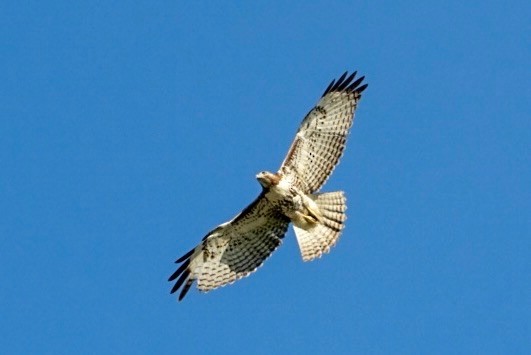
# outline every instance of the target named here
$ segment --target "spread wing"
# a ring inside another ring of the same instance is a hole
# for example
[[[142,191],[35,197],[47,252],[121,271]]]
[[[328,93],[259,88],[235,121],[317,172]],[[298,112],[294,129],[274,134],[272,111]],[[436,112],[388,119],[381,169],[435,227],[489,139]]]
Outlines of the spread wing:
[[[347,71],[336,81],[332,81],[323,94],[319,102],[306,116],[300,126],[295,138],[279,171],[286,177],[305,192],[312,193],[318,190],[326,181],[339,161],[345,147],[346,139],[353,122],[355,109],[363,91],[369,85],[365,84],[360,86],[364,77],[355,80],[356,72],[347,77]]]
[[[232,220],[219,226],[205,236],[200,244],[175,262],[181,264],[177,271],[170,276],[169,281],[177,280],[170,293],[175,292],[184,284],[179,296],[179,300],[183,299],[193,283],[196,279],[198,289],[205,292],[233,282],[254,272],[264,261],[280,244],[289,224],[289,219],[283,215],[278,209],[272,206],[262,193],[256,200]]]

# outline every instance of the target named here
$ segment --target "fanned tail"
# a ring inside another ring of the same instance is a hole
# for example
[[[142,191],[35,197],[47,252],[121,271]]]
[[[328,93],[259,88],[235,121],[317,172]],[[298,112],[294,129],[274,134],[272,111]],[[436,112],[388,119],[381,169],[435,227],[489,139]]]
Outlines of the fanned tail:
[[[294,229],[301,252],[304,261],[310,261],[318,257],[321,257],[323,253],[328,253],[331,247],[335,245],[344,227],[344,223],[346,219],[346,197],[342,191],[313,194],[311,197],[317,205],[322,215],[322,223],[318,223],[307,229],[303,229],[294,225]]]

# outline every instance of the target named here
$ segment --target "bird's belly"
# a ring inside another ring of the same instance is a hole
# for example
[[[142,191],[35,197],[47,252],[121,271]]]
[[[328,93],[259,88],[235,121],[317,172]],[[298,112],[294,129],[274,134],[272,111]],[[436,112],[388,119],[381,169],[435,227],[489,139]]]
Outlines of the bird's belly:
[[[321,221],[322,216],[317,206],[313,200],[304,194],[294,189],[282,189],[275,185],[265,196],[274,204],[278,205],[282,211],[283,214],[290,218],[293,223],[299,227],[307,229]]]
[[[271,203],[280,205],[281,207],[285,206],[285,208],[289,208],[291,205],[294,209],[297,201],[297,193],[291,189],[285,189],[278,186],[270,187],[270,190],[266,193],[266,197]]]

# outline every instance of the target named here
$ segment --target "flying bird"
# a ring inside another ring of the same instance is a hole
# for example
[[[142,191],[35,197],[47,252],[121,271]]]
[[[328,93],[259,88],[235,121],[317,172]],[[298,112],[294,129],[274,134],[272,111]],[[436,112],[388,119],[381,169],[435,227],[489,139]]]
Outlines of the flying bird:
[[[177,280],[170,292],[175,293],[180,287],[179,301],[183,299],[196,280],[198,290],[206,292],[233,282],[254,272],[280,244],[291,222],[304,261],[309,261],[328,253],[338,240],[346,219],[346,199],[343,191],[319,193],[319,189],[323,186],[337,164],[344,150],[348,134],[353,122],[355,109],[367,84],[362,84],[364,76],[355,80],[356,72],[350,75],[346,71],[340,78],[331,82],[316,105],[304,118],[297,132],[294,140],[277,173],[263,171],[255,175],[263,190],[255,200],[233,219],[218,226],[208,233],[200,244],[175,261],[181,265],[169,278],[169,282]]]

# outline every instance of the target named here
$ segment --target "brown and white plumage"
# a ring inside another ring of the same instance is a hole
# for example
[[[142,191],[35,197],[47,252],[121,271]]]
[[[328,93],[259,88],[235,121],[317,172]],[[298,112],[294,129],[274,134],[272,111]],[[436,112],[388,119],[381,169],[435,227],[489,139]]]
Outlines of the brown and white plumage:
[[[356,72],[349,76],[345,73],[336,81],[332,81],[317,104],[304,118],[286,157],[277,173],[261,172],[256,176],[263,190],[256,200],[230,221],[222,224],[207,234],[201,243],[176,261],[182,265],[170,276],[169,281],[177,281],[171,290],[172,294],[182,287],[179,297],[181,301],[196,280],[198,289],[205,292],[233,282],[254,272],[280,244],[290,222],[294,224],[295,232],[304,262],[312,260],[328,252],[336,242],[344,226],[346,205],[344,192],[316,193],[327,180],[342,155],[357,104],[366,85],[360,85],[364,77],[354,80]]]
[[[339,161],[345,147],[346,139],[353,122],[354,112],[362,92],[368,85],[359,86],[364,77],[354,80],[356,72],[348,77],[346,72],[336,81],[332,81],[325,91],[317,104],[306,116],[302,122],[294,140],[279,171],[288,177],[293,177],[294,181],[307,193],[312,193],[319,190],[326,181]]]
[[[219,226],[207,234],[203,239],[203,242],[175,262],[182,263],[178,270],[170,276],[169,281],[178,280],[172,289],[172,293],[184,285],[179,297],[179,301],[185,296],[194,280],[198,281],[198,289],[205,292],[233,282],[248,275],[257,269],[263,262],[280,244],[289,224],[289,219],[271,204],[267,200],[262,192],[256,200],[232,220]]]

